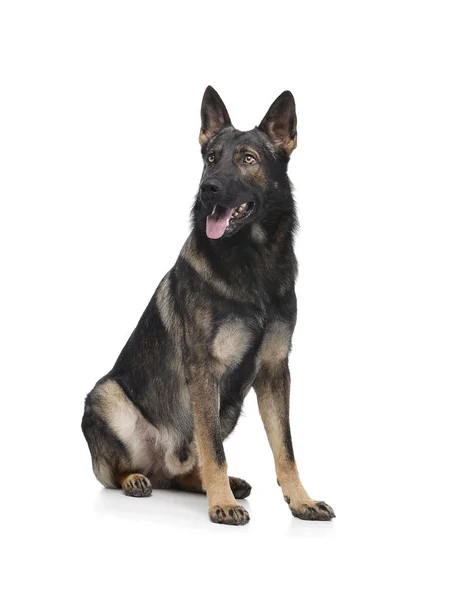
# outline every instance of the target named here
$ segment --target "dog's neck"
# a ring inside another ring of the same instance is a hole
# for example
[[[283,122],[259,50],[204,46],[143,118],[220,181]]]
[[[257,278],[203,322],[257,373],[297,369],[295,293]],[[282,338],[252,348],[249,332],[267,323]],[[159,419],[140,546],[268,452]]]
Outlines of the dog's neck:
[[[279,192],[271,204],[273,210],[266,213],[264,217],[243,227],[234,235],[213,240],[207,237],[204,223],[196,218],[194,206],[192,237],[196,248],[210,264],[213,271],[218,276],[226,281],[234,281],[247,288],[254,288],[258,282],[266,281],[270,288],[277,288],[284,281],[284,287],[291,286],[295,281],[297,270],[297,263],[294,252],[294,237],[297,227],[297,221],[294,201],[289,189],[284,196]]]

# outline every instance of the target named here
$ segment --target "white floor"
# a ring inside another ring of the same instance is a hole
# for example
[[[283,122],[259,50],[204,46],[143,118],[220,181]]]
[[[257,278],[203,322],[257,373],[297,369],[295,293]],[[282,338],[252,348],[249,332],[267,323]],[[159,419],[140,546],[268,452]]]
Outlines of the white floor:
[[[19,471],[4,497],[9,508],[3,511],[2,541],[6,549],[5,589],[9,589],[7,598],[123,598],[130,595],[144,597],[178,594],[185,598],[269,597],[332,598],[450,598],[450,544],[442,546],[448,526],[450,499],[420,492],[410,470],[391,460],[395,446],[389,436],[378,451],[375,447],[379,422],[361,447],[359,437],[335,447],[341,436],[334,434],[334,421],[311,420],[311,425],[293,423],[303,477],[310,494],[331,504],[338,517],[331,523],[297,521],[292,517],[276,484],[271,459],[253,396],[249,395],[243,419],[226,446],[231,473],[247,479],[254,486],[251,496],[243,502],[251,514],[251,522],[245,527],[219,526],[209,522],[205,496],[173,491],[155,490],[151,498],[139,499],[126,497],[119,491],[102,490],[91,473],[88,451],[78,425],[81,402],[72,404],[63,416],[61,432],[35,442],[45,446],[57,468],[48,472],[41,461],[32,469]],[[305,445],[298,432],[305,433]],[[53,443],[61,449],[55,455]],[[381,469],[375,468],[379,458]]]

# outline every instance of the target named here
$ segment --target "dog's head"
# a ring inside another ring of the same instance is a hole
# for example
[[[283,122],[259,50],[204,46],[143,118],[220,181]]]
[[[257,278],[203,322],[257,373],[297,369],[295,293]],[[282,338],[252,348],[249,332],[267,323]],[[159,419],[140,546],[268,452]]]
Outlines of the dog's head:
[[[217,92],[209,85],[204,94],[201,110],[201,129],[199,138],[204,162],[204,168],[194,209],[194,217],[199,226],[205,228],[206,235],[212,239],[231,236],[246,226],[264,219],[274,205],[275,196],[284,192],[280,187],[288,189],[287,168],[288,160],[297,142],[295,101],[290,91],[283,92],[273,103],[258,127],[246,132],[239,131],[233,127],[227,109]]]

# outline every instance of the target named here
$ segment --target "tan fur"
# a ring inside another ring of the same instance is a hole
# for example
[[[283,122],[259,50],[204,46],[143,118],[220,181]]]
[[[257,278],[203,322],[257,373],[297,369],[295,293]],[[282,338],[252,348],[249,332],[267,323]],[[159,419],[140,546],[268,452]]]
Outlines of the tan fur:
[[[124,473],[120,474],[119,474],[117,478],[119,483],[121,487],[124,487],[124,484],[126,484],[127,480],[134,477],[134,474]]]
[[[167,331],[172,332],[175,326],[174,319],[174,302],[171,295],[169,273],[168,273],[161,282],[157,291],[157,296],[156,301],[161,319]]]
[[[285,451],[283,440],[283,432],[281,426],[281,416],[280,414],[282,403],[278,403],[277,395],[282,393],[282,388],[275,390],[271,382],[261,377],[257,377],[255,383],[255,388],[258,400],[258,404],[260,413],[269,442],[275,458],[275,465],[279,464],[282,456]]]
[[[266,239],[266,234],[264,230],[261,225],[257,223],[253,223],[251,226],[251,233],[252,239],[256,242],[261,244],[265,243]]]
[[[255,388],[258,399],[260,413],[274,457],[276,474],[284,496],[290,499],[291,504],[311,501],[301,482],[295,461],[287,458],[284,440],[284,432],[281,424],[284,420],[284,410],[288,410],[290,387],[290,376],[287,366],[287,359],[289,352],[292,333],[292,326],[282,321],[274,321],[268,328],[261,347],[259,355],[261,370],[255,382]],[[285,396],[287,402],[282,401]]]
[[[148,478],[144,475],[140,473],[120,473],[117,478],[119,483],[126,495],[136,497],[147,497],[151,495],[152,491],[152,487]]]
[[[170,279],[170,273],[168,273],[161,282],[157,291],[156,298],[156,303],[160,317],[165,328],[171,337],[175,347],[173,366],[177,376],[183,376],[183,371],[182,355],[181,353],[182,347],[183,329],[181,321],[175,308],[174,298],[171,290]]]
[[[201,493],[205,492],[202,482],[201,472],[198,464],[190,472],[177,477],[175,482],[175,486],[185,491]]]
[[[259,154],[256,149],[250,146],[239,146],[234,153],[233,161],[236,167],[237,167],[241,170],[243,178],[249,182],[252,185],[259,187],[264,188],[266,184],[265,170],[261,161]],[[249,165],[243,164],[243,153],[248,153],[256,157],[257,161],[255,164]]]
[[[297,136],[296,134],[294,138],[286,138],[284,141],[283,146],[287,154],[289,155],[296,149],[297,145]]]
[[[148,459],[146,451],[146,445],[137,433],[139,429],[144,435],[145,431],[151,439],[155,440],[158,434],[156,430],[150,424],[146,423],[136,407],[132,404],[120,386],[114,380],[107,380],[95,389],[95,393],[99,400],[94,405],[94,409],[105,421],[110,427],[118,438],[123,442],[130,454],[132,465],[138,469],[147,467]]]
[[[290,506],[297,506],[304,503],[310,503],[311,499],[301,482],[296,463],[295,461],[289,461],[281,457],[275,465],[278,480],[280,484],[283,495],[290,500]]]
[[[117,383],[112,380],[107,380],[96,388],[93,394],[97,395],[97,401],[94,405],[94,409],[101,418],[105,421],[127,449],[130,456],[131,468],[144,473],[154,470],[161,470],[166,468],[168,475],[174,475],[191,471],[198,460],[194,442],[189,450],[189,458],[182,463],[178,457],[175,436],[166,428],[157,429],[146,420]]]
[[[285,449],[283,439],[283,432],[281,426],[281,419],[279,415],[279,410],[278,399],[275,393],[274,387],[270,385],[257,385],[256,392],[258,396],[259,408],[261,416],[274,457],[276,474],[284,496],[290,498],[291,502],[305,502],[310,500],[309,496],[301,483],[296,464],[296,462],[288,459],[285,453]],[[278,392],[283,393],[282,388]]]
[[[275,132],[273,128],[274,124],[270,124],[268,134],[273,141],[276,148],[284,150],[289,157],[295,148],[296,150],[297,144],[297,134],[294,135],[294,137],[287,136],[283,138],[279,133]]]
[[[140,478],[144,477],[144,476],[138,473],[122,473],[118,475],[117,480],[118,478],[118,483],[124,488],[126,487],[128,483],[133,482],[138,478]]]
[[[178,476],[173,480],[172,487],[181,490],[194,493],[205,493],[205,489],[203,485],[200,466],[196,464],[195,468],[186,474]],[[251,490],[251,486],[245,481],[239,478],[229,476],[229,485],[235,497],[246,498]],[[240,494],[238,497],[236,493]]]
[[[202,129],[201,128],[198,140],[200,145],[203,146],[208,142],[211,137],[211,135],[210,135]]]
[[[225,368],[235,366],[239,364],[250,345],[252,338],[251,331],[241,321],[233,320],[221,326],[214,340],[213,345],[212,353],[216,360]]]
[[[168,471],[173,475],[185,474],[193,470],[196,464],[197,460],[197,450],[196,445],[193,441],[189,448],[189,457],[185,462],[181,462],[178,456],[173,447],[170,446],[165,455],[165,463]]]
[[[234,154],[234,157],[237,162],[239,158],[241,158],[242,153],[243,154],[250,154],[256,157],[259,162],[261,158],[257,149],[251,146],[247,145],[240,145],[236,150]]]
[[[312,501],[301,483],[295,460],[288,459],[284,442],[284,432],[281,425],[286,416],[283,411],[288,410],[290,389],[290,375],[285,363],[287,359],[287,331],[276,322],[263,355],[262,369],[255,381],[254,385],[258,400],[259,409],[266,433],[273,453],[277,478],[284,496],[290,499],[291,506]],[[274,355],[270,354],[273,347]],[[282,401],[285,396],[287,402]]]
[[[213,374],[209,375],[202,366],[191,371],[189,385],[193,408],[195,431],[195,438],[198,449],[199,463],[203,485],[208,497],[209,507],[216,505],[237,505],[229,484],[226,460],[219,466],[215,453],[215,443],[212,433],[212,428],[219,425],[218,403],[214,401],[218,393],[218,385]]]
[[[207,492],[209,507],[218,506],[228,506],[239,505],[235,499],[229,484],[229,480],[226,463],[219,468],[216,462],[205,456],[202,467],[202,477],[203,487]]]
[[[229,299],[242,300],[242,297],[222,280],[217,277],[212,270],[211,266],[202,253],[199,252],[196,247],[196,241],[191,235],[182,248],[181,255],[200,276],[204,280],[210,284],[219,294]]]
[[[246,170],[243,175],[245,180],[249,182],[250,184],[261,188],[265,188],[266,182],[265,169],[261,164],[257,163],[246,167],[241,168]]]
[[[288,356],[289,352],[292,333],[292,328],[286,323],[282,321],[275,321],[268,326],[263,340],[259,355],[260,362],[267,365],[272,364],[278,364]]]

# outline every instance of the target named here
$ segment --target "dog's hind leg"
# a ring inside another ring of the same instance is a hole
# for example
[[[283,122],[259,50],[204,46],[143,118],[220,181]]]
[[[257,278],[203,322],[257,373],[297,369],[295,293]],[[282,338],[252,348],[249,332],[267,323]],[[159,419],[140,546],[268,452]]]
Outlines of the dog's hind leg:
[[[193,470],[186,474],[176,477],[171,483],[171,488],[196,493],[206,493],[206,492],[203,486],[199,467],[195,467]],[[252,486],[244,480],[236,477],[229,476],[229,484],[233,494],[236,499],[242,499],[246,498],[250,495]]]
[[[116,382],[108,380],[96,386],[86,399],[84,416],[82,422],[82,429],[87,441],[91,454],[94,474],[101,484],[108,488],[122,488],[126,495],[136,497],[146,497],[151,495],[152,491],[151,483],[147,476],[152,458],[149,452],[150,447],[147,428],[152,432],[150,424],[145,424],[143,418],[132,404]]]
[[[130,474],[120,474],[118,477],[119,482],[125,494],[126,495],[134,497],[145,497],[150,496],[152,492],[152,488],[150,480],[146,476],[139,473],[134,473]]]
[[[175,477],[171,482],[171,488],[188,492],[197,493],[205,493],[200,474],[199,467],[195,467],[193,470],[188,473],[181,475]]]
[[[236,499],[244,499],[248,497],[251,493],[252,487],[248,482],[240,478],[234,477],[229,476],[229,483],[233,494]]]
[[[91,455],[93,471],[99,482],[106,488],[116,488],[120,487],[120,483],[117,477],[117,472],[121,470],[128,464],[129,460],[127,450],[122,443],[113,433],[106,422],[97,414],[93,408],[93,397],[88,395],[85,406],[85,410],[82,421],[82,430],[87,441]]]

